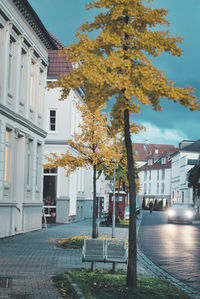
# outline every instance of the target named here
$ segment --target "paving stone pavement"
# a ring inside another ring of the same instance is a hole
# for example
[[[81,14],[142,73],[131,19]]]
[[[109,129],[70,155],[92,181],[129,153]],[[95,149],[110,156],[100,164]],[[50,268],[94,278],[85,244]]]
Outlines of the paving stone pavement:
[[[76,268],[85,267],[87,263],[82,264],[81,257],[81,250],[65,250],[57,247],[56,245],[58,240],[64,237],[84,235],[91,236],[91,228],[92,224],[91,220],[86,220],[84,221],[70,224],[60,225],[56,225],[37,231],[27,233],[7,238],[0,239],[0,298],[39,299],[51,298],[53,299],[60,298],[60,296],[51,282],[51,277],[57,273],[64,271],[67,268]],[[128,234],[127,229],[116,228],[116,237],[121,238],[126,238]],[[111,237],[111,228],[100,227],[100,235],[104,236]]]
[[[67,250],[56,247],[57,241],[64,237],[86,235],[91,236],[91,231],[92,223],[90,219],[84,221],[70,224],[49,226],[48,228],[37,231],[19,235],[12,237],[0,239],[0,298],[27,299],[44,299],[48,298],[52,299],[61,298],[51,281],[51,277],[56,274],[63,271],[68,268],[78,268],[88,266],[89,268],[90,263],[82,263],[81,258],[81,250]],[[153,276],[157,276],[156,271],[152,271],[154,265],[148,262],[150,260],[143,258],[142,253],[138,255],[138,274]],[[128,229],[124,228],[116,228],[116,238],[126,239],[128,236]],[[112,228],[100,227],[99,235],[111,238]],[[100,263],[96,267],[106,267],[111,269],[111,265]],[[141,218],[138,219],[138,229]],[[120,267],[126,268],[126,265],[120,265]]]

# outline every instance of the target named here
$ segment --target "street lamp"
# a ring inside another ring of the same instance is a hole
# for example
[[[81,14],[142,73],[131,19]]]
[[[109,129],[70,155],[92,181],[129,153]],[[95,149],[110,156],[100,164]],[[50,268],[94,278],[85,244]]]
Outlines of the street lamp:
[[[113,187],[113,207],[112,222],[112,238],[115,238],[115,174],[116,170],[115,165],[114,163],[114,172]]]

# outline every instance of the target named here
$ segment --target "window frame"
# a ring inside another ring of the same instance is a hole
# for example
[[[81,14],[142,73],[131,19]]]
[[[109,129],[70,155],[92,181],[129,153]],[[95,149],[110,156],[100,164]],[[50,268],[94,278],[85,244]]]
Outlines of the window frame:
[[[57,112],[56,114],[57,110],[58,109],[52,108],[50,109],[49,110],[49,132],[54,133],[56,132],[56,120]],[[51,116],[51,112],[55,112],[55,116]],[[53,124],[55,127],[55,128],[53,131],[51,127]],[[53,123],[51,123],[52,118],[53,119],[55,119],[55,122]]]
[[[13,53],[14,41],[11,35],[10,36],[9,45],[8,62],[8,68],[7,81],[8,79],[7,84],[8,92],[11,93],[12,93],[12,76],[13,60]]]
[[[32,58],[31,62],[30,73],[30,79],[29,96],[29,102],[30,110],[33,111],[35,106],[36,96],[36,63]]]

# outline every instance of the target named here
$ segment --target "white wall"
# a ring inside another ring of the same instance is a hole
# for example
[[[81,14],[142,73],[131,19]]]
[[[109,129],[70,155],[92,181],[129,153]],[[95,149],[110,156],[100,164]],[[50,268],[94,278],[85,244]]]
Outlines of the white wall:
[[[197,160],[199,156],[199,153],[194,153],[190,152],[180,151],[181,152],[177,152],[177,154],[172,157],[172,171],[171,184],[171,188],[172,198],[174,202],[178,202],[193,203],[192,198],[192,188],[188,188],[187,175],[188,171],[195,165],[188,165],[188,159],[193,159]]]
[[[46,90],[45,97],[45,121],[46,129],[48,134],[45,143],[45,155],[48,155],[53,152],[59,155],[65,152],[66,148],[75,156],[78,154],[67,145],[67,139],[73,139],[74,132],[80,132],[78,126],[81,121],[81,113],[77,110],[76,105],[80,100],[77,94],[72,89],[67,99],[63,101],[59,101],[60,92],[60,88]],[[58,166],[57,179],[57,204],[66,205],[68,213],[67,217],[60,217],[58,214],[58,218],[66,219],[66,222],[75,220],[86,217],[91,217],[92,189],[92,170],[80,168],[78,169],[68,177],[65,176],[65,170],[59,167]],[[49,110],[56,110],[56,130],[54,131],[49,130],[50,118]],[[82,203],[77,204],[77,201],[83,201],[87,200],[87,208],[83,208]],[[57,212],[59,213],[60,210],[58,206]],[[84,217],[83,214],[83,209],[84,211]],[[62,201],[65,200],[65,203]]]
[[[46,72],[46,68],[48,61],[48,54],[46,48],[31,27],[20,13],[12,1],[2,0],[0,3],[0,10],[4,12],[0,16],[0,109],[0,237],[6,236],[41,228],[42,194],[42,168],[41,163],[44,139],[46,134],[43,129],[43,92],[45,84]],[[34,88],[31,94],[33,100],[32,107],[30,101],[30,75],[31,61],[35,62],[33,74],[35,82]],[[28,164],[27,166],[28,144],[31,139],[31,158],[29,168],[30,175],[29,182],[27,186]],[[7,153],[6,133],[6,129],[9,129],[9,150]],[[9,164],[5,163],[5,158],[8,152],[8,156]],[[5,173],[9,174],[5,180]],[[39,151],[37,155],[37,147],[39,147]],[[41,71],[41,78],[38,77]],[[39,94],[39,84],[41,89]],[[37,173],[37,182],[36,179],[36,171]],[[40,98],[40,106],[38,102]]]

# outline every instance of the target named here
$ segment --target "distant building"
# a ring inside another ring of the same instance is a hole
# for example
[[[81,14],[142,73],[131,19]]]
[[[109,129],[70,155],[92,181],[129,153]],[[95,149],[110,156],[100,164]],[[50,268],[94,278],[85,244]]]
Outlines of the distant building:
[[[183,141],[179,143],[179,148],[172,156],[172,163],[171,186],[171,193],[172,201],[174,202],[189,203],[193,203],[193,199],[192,188],[189,188],[187,179],[189,170],[196,165],[199,158],[200,152],[200,140],[196,141],[184,140]]]
[[[162,199],[164,204],[170,203],[171,195],[171,156],[177,149],[173,145],[155,144],[150,144],[147,142],[145,143],[134,143],[133,146],[134,154],[135,152],[136,163],[139,168],[139,175],[140,183],[139,198],[140,206],[142,206],[143,200],[147,207],[150,201],[159,203]]]
[[[44,139],[46,134],[43,128],[43,106],[44,90],[46,83],[46,76],[48,61],[48,50],[57,48],[57,46],[48,33],[27,0],[1,0],[0,5],[0,118],[0,237],[8,236],[41,228],[42,204],[42,169],[41,164],[42,160]]]

